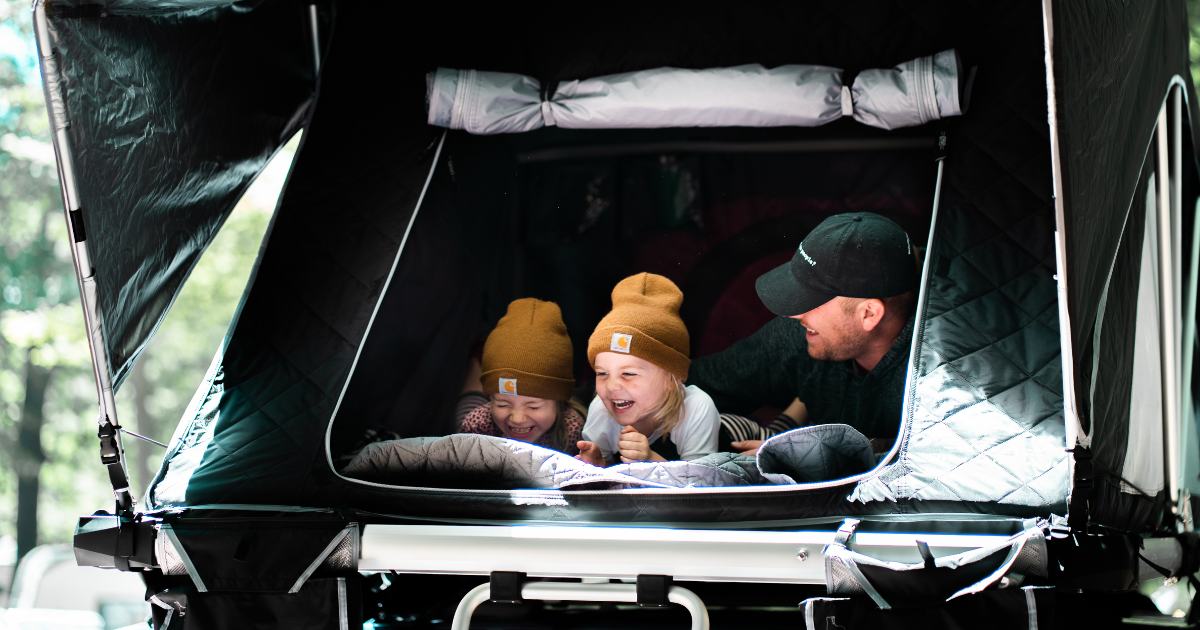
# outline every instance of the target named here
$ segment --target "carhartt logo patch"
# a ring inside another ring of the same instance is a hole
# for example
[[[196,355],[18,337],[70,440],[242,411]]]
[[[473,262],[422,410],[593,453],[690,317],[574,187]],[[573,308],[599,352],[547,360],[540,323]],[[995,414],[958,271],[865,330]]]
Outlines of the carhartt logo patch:
[[[803,244],[802,242],[798,249],[798,252],[810,266],[815,266],[816,264],[815,260],[812,259],[803,248]]]
[[[610,347],[611,351],[629,354],[632,340],[632,336],[630,334],[618,333],[613,333],[611,338]]]
[[[509,378],[499,378],[499,383],[498,388],[501,393],[512,395],[518,395],[517,379]]]

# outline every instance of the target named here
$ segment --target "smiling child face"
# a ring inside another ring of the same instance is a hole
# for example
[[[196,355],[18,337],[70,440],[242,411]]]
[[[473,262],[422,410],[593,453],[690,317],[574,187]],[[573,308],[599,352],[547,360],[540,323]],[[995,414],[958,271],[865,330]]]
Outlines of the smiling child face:
[[[549,431],[556,421],[558,409],[555,401],[546,399],[505,394],[492,394],[491,399],[491,409],[494,422],[504,437],[527,442],[535,442]]]
[[[621,426],[630,426],[647,417],[661,406],[670,382],[670,374],[658,366],[635,356],[609,352],[600,352],[595,357],[596,392],[611,415]]]

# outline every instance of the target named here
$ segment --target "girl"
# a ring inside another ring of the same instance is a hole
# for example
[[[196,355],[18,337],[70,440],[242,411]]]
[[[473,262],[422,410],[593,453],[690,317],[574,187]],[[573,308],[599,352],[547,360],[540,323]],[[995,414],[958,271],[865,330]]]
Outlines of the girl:
[[[588,342],[588,358],[596,373],[596,397],[591,403],[579,447],[579,459],[600,466],[618,462],[689,460],[716,452],[719,426],[718,413],[710,397],[695,386],[683,387],[690,363],[688,332],[678,313],[683,297],[678,287],[667,278],[655,274],[642,273],[624,279],[615,286],[612,293],[613,309],[600,322]]]
[[[458,404],[459,432],[498,436],[537,444],[572,454],[576,452],[584,417],[569,403],[575,383],[572,368],[572,346],[559,308],[556,303],[523,297],[510,303],[506,312],[485,341],[477,384],[482,386],[482,391],[465,391]]]

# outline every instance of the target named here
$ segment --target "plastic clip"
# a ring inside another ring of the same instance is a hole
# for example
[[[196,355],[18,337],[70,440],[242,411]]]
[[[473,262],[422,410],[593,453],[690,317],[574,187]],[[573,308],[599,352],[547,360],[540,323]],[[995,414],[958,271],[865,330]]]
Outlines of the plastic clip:
[[[522,589],[526,579],[526,572],[514,572],[499,571],[490,573],[490,602],[518,604],[523,602]]]
[[[660,575],[641,575],[637,575],[637,602],[640,607],[663,607],[669,605],[669,593],[673,580],[672,576]]]

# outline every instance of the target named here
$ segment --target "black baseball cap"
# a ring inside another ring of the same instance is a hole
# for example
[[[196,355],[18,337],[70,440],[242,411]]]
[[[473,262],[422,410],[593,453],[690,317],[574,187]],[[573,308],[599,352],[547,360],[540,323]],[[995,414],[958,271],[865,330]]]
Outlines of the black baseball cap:
[[[911,242],[904,230],[893,221],[877,214],[866,212],[836,214],[824,220],[803,239],[791,261],[775,268],[760,276],[756,282],[757,293],[764,305],[774,314],[787,317],[807,312],[838,296],[868,298],[883,298],[901,294],[916,288],[918,280]]]

